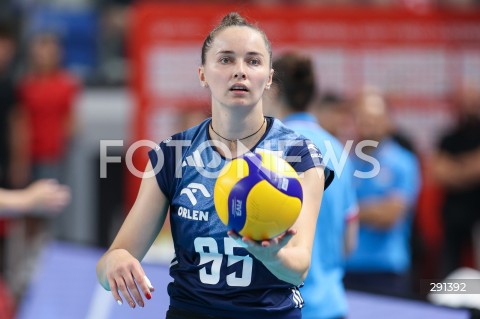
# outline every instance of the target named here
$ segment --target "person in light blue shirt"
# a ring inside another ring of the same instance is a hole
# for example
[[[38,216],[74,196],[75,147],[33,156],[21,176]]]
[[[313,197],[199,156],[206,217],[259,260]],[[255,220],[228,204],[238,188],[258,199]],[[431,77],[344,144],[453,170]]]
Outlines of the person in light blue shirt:
[[[410,236],[412,225],[413,213],[420,186],[420,178],[419,165],[415,155],[399,144],[391,137],[391,127],[384,98],[376,91],[368,90],[362,93],[355,106],[354,112],[356,121],[358,141],[362,142],[369,141],[379,144],[374,147],[362,147],[363,156],[353,156],[353,162],[358,176],[363,174],[372,176],[355,177],[354,182],[359,202],[359,217],[360,223],[358,247],[347,261],[347,273],[345,280],[347,288],[387,294],[405,296],[409,295],[409,285],[408,274],[410,267]],[[375,164],[365,161],[366,156],[375,160]]]
[[[274,73],[272,90],[269,98],[267,111],[281,118],[285,125],[312,141],[321,151],[324,156],[324,161],[328,166],[332,165],[337,172],[329,189],[325,192],[317,224],[310,270],[301,290],[306,305],[302,310],[302,318],[313,319],[341,318],[346,316],[348,308],[342,280],[344,273],[344,263],[345,253],[353,248],[355,244],[357,224],[357,203],[352,181],[353,170],[348,159],[342,166],[341,160],[343,151],[343,147],[338,140],[319,125],[313,114],[307,112],[309,105],[314,97],[315,85],[313,66],[309,58],[293,53],[287,53],[273,62]]]

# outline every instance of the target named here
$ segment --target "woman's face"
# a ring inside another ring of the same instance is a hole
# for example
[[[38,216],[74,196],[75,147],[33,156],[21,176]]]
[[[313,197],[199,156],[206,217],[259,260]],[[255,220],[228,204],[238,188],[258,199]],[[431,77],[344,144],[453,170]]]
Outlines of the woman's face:
[[[268,50],[261,34],[253,28],[233,26],[225,29],[218,33],[206,54],[205,64],[199,68],[199,77],[201,82],[210,88],[212,95],[212,103],[228,107],[254,106],[260,103],[265,88],[271,84],[273,71],[270,67],[270,59]]]

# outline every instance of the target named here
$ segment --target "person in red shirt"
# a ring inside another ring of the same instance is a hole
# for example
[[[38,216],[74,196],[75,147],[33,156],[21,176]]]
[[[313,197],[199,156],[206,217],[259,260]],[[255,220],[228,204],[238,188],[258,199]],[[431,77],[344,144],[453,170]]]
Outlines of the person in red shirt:
[[[30,40],[28,48],[28,69],[18,83],[19,117],[15,124],[16,140],[12,151],[14,155],[11,168],[15,187],[22,187],[34,181],[41,179],[53,179],[62,183],[66,182],[66,159],[70,142],[74,131],[74,115],[73,108],[79,88],[79,83],[75,77],[62,67],[62,51],[59,39],[54,33],[36,33]],[[22,225],[24,241],[30,243],[22,248],[21,256],[17,256],[19,263],[18,277],[16,281],[20,291],[28,284],[29,278],[38,255],[47,240],[51,239],[54,233],[62,237],[64,231],[62,225],[69,220],[64,213],[60,219],[35,213],[26,216]]]
[[[28,71],[19,83],[19,98],[24,121],[19,123],[24,140],[19,143],[23,145],[23,150],[18,153],[18,166],[24,167],[17,169],[19,184],[25,184],[30,180],[35,180],[41,178],[55,178],[59,180],[64,180],[62,169],[65,156],[68,149],[69,141],[73,134],[74,129],[73,112],[73,105],[79,89],[78,82],[76,78],[61,67],[61,47],[58,38],[52,33],[42,33],[34,36],[30,44],[30,62]]]

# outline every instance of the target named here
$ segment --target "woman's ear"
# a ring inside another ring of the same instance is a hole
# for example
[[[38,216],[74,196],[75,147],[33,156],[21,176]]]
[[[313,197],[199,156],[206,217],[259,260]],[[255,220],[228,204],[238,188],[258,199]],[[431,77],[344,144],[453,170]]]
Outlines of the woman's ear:
[[[208,87],[208,83],[207,83],[205,75],[204,68],[203,66],[200,66],[198,70],[198,74],[200,82],[203,87]]]
[[[270,89],[271,85],[272,85],[273,79],[274,69],[271,69],[270,71],[269,78],[266,84],[266,88],[265,86],[266,89]]]

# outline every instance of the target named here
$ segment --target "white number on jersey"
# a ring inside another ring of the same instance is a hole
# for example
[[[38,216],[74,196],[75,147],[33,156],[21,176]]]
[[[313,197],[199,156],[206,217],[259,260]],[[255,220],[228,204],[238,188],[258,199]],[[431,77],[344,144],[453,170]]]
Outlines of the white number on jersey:
[[[218,283],[220,279],[220,272],[222,263],[223,255],[218,252],[218,245],[214,238],[208,237],[197,237],[194,241],[195,250],[200,254],[200,261],[199,265],[203,265],[212,262],[210,274],[208,273],[206,267],[201,268],[199,272],[201,282],[207,284],[213,285]],[[240,256],[234,254],[234,247],[242,248],[235,240],[227,236],[224,240],[225,255],[227,258],[227,266],[230,266],[239,262],[243,262],[242,272],[241,277],[237,277],[235,273],[231,273],[226,276],[226,281],[229,286],[240,287],[250,286],[252,274],[253,260],[250,256]]]

